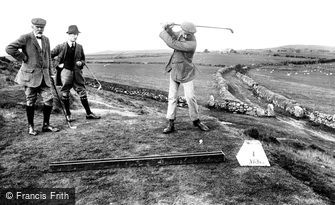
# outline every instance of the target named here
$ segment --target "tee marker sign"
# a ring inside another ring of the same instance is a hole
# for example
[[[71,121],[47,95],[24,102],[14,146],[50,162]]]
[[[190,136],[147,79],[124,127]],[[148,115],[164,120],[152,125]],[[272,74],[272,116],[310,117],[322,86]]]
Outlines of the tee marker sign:
[[[262,146],[261,142],[258,140],[245,140],[236,157],[241,167],[242,166],[270,166],[269,162],[265,153]]]

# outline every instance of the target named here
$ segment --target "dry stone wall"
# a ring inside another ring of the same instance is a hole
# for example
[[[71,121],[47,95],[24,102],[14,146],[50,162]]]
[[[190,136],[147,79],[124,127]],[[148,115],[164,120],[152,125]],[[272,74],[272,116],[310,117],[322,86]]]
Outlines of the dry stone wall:
[[[267,110],[265,110],[257,106],[250,105],[241,101],[238,99],[228,91],[228,82],[223,78],[223,74],[230,71],[234,70],[237,66],[231,66],[227,67],[224,67],[219,69],[214,76],[214,79],[217,85],[219,92],[220,95],[222,99],[218,100],[214,99],[214,96],[210,96],[210,99],[208,103],[208,107],[220,110],[222,110],[234,113],[246,114],[254,116],[263,116],[261,117],[269,116],[273,116],[274,112],[271,106],[270,107],[269,105]]]
[[[241,102],[241,101],[231,94],[228,90],[228,82],[221,76],[225,73],[230,71],[235,67],[231,66],[226,68],[225,67],[218,70],[215,75],[215,83],[216,83],[220,94],[222,98],[228,101],[230,101]]]
[[[286,98],[286,97],[279,94],[275,93],[260,85],[251,78],[236,71],[236,76],[243,82],[251,88],[255,94],[268,102],[273,103],[276,107],[280,108],[291,115],[295,116],[297,118],[307,118],[311,121],[315,123],[322,124],[335,129],[335,115],[331,115],[322,113],[308,109],[304,106],[291,99]]]
[[[167,92],[153,89],[136,87],[134,86],[126,85],[115,83],[110,82],[100,81],[103,90],[105,90],[121,94],[146,98],[156,100],[162,102],[168,102],[168,94]],[[179,96],[177,100],[177,106],[180,107],[188,107],[186,100],[183,96]],[[95,80],[91,78],[87,77],[85,79],[85,83],[90,86],[94,87],[98,87]]]

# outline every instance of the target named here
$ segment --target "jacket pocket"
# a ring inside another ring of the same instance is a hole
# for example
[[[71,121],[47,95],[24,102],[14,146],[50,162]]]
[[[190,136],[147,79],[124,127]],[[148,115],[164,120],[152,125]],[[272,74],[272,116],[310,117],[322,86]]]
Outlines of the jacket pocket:
[[[33,75],[34,69],[28,68],[22,69],[22,73],[21,71],[22,76],[22,80],[28,82],[32,79]]]

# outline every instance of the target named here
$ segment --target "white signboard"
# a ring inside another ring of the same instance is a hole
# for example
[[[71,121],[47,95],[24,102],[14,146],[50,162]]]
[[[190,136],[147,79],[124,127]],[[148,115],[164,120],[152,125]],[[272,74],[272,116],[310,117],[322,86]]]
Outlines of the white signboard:
[[[257,140],[245,140],[243,144],[236,157],[241,167],[242,166],[270,166],[269,162],[265,153],[262,146],[261,142]]]

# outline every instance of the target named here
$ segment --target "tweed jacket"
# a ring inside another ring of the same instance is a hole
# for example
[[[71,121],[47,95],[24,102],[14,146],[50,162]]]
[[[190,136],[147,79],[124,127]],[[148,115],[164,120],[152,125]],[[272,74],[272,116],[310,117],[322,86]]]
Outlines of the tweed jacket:
[[[59,64],[64,63],[64,61],[67,51],[67,42],[64,42],[64,43],[57,45],[51,52],[51,58],[55,60],[54,65],[54,66],[58,66]],[[76,68],[82,69],[85,63],[85,56],[82,45],[76,43],[75,53],[74,58],[75,62],[79,61],[83,62],[81,66],[77,66],[75,63],[75,68],[74,68],[76,71]]]
[[[51,73],[51,63],[50,46],[49,39],[43,35],[41,39],[42,45],[41,49],[33,32],[26,34],[21,36],[15,41],[10,44],[6,47],[6,52],[18,61],[22,61],[21,67],[16,76],[15,81],[19,84],[29,87],[37,87],[41,85],[43,78],[46,85],[51,87],[51,83],[50,79]]]
[[[170,48],[174,49],[174,51],[170,58],[170,59],[165,68],[165,72],[171,72],[171,77],[175,82],[185,83],[190,81],[194,79],[196,75],[196,71],[195,66],[192,62],[193,58],[196,48],[197,43],[194,35],[192,35],[190,39],[185,39],[180,35],[180,31],[176,33],[170,30],[163,30],[159,36]]]

